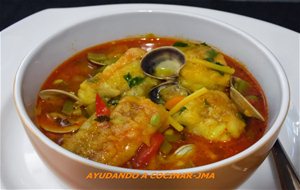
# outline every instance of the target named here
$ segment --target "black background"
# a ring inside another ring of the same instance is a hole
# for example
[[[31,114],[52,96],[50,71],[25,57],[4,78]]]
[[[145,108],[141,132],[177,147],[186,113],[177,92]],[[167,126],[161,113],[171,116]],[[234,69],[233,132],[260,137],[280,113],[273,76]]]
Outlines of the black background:
[[[109,4],[126,3],[160,3],[167,4],[186,5],[214,9],[248,16],[273,23],[290,29],[295,31],[300,32],[300,0],[293,0],[299,2],[291,2],[265,1],[263,2],[258,0],[257,2],[249,1],[237,1],[215,0],[153,0],[147,1],[127,0],[1,0],[1,15],[0,30],[2,30],[25,17],[37,12],[48,8],[71,7],[85,6]]]

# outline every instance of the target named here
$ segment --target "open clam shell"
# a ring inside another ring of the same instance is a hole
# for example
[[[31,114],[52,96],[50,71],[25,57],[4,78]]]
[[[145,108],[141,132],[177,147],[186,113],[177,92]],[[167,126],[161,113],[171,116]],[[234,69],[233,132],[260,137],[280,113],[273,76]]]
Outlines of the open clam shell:
[[[196,146],[193,144],[187,144],[185,145],[184,145],[178,148],[174,153],[175,156],[180,157],[186,156],[192,152],[195,151]]]
[[[117,61],[119,57],[120,56],[108,57],[104,54],[98,53],[88,53],[87,55],[87,59],[92,63],[97,64],[95,65],[105,66],[109,65]]]
[[[264,117],[260,114],[258,110],[244,97],[235,87],[234,82],[240,78],[236,77],[232,77],[230,83],[230,97],[237,106],[240,112],[242,112],[245,116],[249,117],[253,117],[258,119],[262,121],[265,121]]]
[[[149,52],[142,58],[141,63],[142,70],[143,70],[145,74],[151,77],[158,79],[165,80],[172,79],[177,77],[180,70],[185,63],[185,57],[183,53],[178,49],[171,46],[167,46],[163,47],[157,48]]]
[[[39,93],[40,98],[45,99],[51,98],[53,96],[60,95],[64,95],[69,97],[76,101],[79,101],[79,99],[74,93],[65,91],[64,90],[54,89],[47,89],[45,90],[41,90]]]

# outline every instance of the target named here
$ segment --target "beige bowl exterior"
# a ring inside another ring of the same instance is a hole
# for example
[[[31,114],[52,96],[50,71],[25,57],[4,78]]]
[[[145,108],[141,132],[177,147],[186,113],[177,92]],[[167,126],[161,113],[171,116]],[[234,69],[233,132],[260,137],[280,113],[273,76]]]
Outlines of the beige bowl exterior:
[[[208,18],[182,13],[152,10],[152,12],[130,11],[132,12],[121,11],[98,17],[75,25],[52,36],[29,54],[24,60],[17,73],[14,88],[15,103],[27,134],[40,157],[59,177],[75,188],[82,189],[158,189],[230,189],[235,188],[245,181],[258,167],[265,159],[277,138],[288,109],[289,99],[289,90],[286,76],[277,60],[264,46],[246,34],[230,26]],[[244,151],[232,157],[209,165],[182,170],[156,171],[135,170],[109,166],[85,159],[70,152],[57,145],[46,137],[34,124],[34,108],[39,88],[48,75],[56,66],[76,52],[83,49],[100,43],[138,34],[145,34],[150,32],[163,36],[174,36],[197,40],[202,40],[217,47],[227,54],[236,58],[246,65],[260,83],[265,92],[269,106],[269,124],[265,135],[256,143]],[[92,172],[133,172],[142,175],[146,172],[150,176],[159,173],[184,173],[197,175],[210,172],[214,174],[214,179],[172,179],[85,179]]]
[[[186,189],[184,190],[193,189],[235,189],[246,180],[250,177],[250,176],[266,158],[276,139],[276,134],[269,142],[247,157],[246,158],[213,170],[198,171],[193,173],[196,176],[190,179],[150,179],[151,173],[147,179],[102,179],[96,178],[92,179],[88,177],[90,173],[111,173],[111,171],[103,170],[90,166],[69,158],[55,151],[45,144],[41,142],[39,138],[31,133],[26,127],[26,131],[34,147],[41,158],[54,173],[66,182],[72,187],[78,189],[96,189],[100,188],[107,189],[154,189],[158,188],[165,189]],[[205,177],[202,179],[196,179],[197,175],[202,175],[198,173],[213,173],[215,177]],[[142,174],[138,175],[142,177]],[[276,133],[278,134],[279,130]]]

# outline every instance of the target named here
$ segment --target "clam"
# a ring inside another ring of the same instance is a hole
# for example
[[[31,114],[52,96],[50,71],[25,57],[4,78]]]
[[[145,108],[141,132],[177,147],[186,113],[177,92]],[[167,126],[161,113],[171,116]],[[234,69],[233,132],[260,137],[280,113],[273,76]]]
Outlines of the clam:
[[[68,92],[63,90],[55,89],[47,89],[45,90],[41,90],[39,93],[40,98],[43,99],[47,99],[52,97],[53,96],[59,95],[63,95],[67,96],[72,99],[76,101],[79,101],[79,98],[72,92]]]
[[[49,121],[40,123],[40,127],[49,132],[58,133],[62,133],[60,134],[74,132],[78,130],[81,126],[81,125],[85,120],[86,119],[82,117],[74,118],[69,118],[66,116],[62,114],[55,112],[51,112],[53,113],[49,113],[46,115],[48,120]]]
[[[258,119],[262,121],[265,121],[264,117],[263,117],[249,101],[235,88],[235,82],[242,79],[236,77],[232,77],[230,83],[230,97],[237,106],[240,112],[242,112],[245,116],[249,117],[253,117]]]
[[[149,52],[142,58],[141,63],[142,70],[143,70],[145,74],[151,77],[158,79],[164,80],[173,79],[177,77],[180,70],[185,63],[185,57],[183,53],[178,49],[170,46],[167,46],[163,47],[157,48]]]
[[[92,63],[97,64],[95,65],[105,66],[109,65],[117,61],[119,57],[118,55],[113,57],[108,57],[104,54],[98,53],[88,53],[87,55],[87,59]]]
[[[191,93],[188,90],[181,86],[180,85],[178,82],[174,81],[169,81],[162,83],[155,87],[150,90],[149,95],[150,99],[154,102],[160,104],[164,104],[165,102],[173,97],[178,96],[187,96]]]
[[[197,147],[193,144],[188,144],[184,145],[180,147],[175,151],[173,155],[178,156],[176,157],[181,157],[186,156],[194,151],[195,151],[195,147]]]

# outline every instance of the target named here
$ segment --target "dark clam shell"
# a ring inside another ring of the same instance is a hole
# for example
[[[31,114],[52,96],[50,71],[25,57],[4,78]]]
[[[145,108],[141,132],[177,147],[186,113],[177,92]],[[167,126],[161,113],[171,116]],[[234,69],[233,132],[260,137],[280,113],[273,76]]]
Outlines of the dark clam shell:
[[[175,87],[178,93],[179,93],[180,90],[180,94],[188,96],[187,95],[191,93],[186,89],[178,84],[178,82],[174,81],[169,81],[162,83],[159,85],[151,89],[149,93],[149,98],[154,102],[158,104],[164,104],[165,102],[161,94],[161,92],[163,89],[167,89],[168,87]],[[170,89],[172,88],[168,88]],[[174,88],[173,89],[174,91]]]

